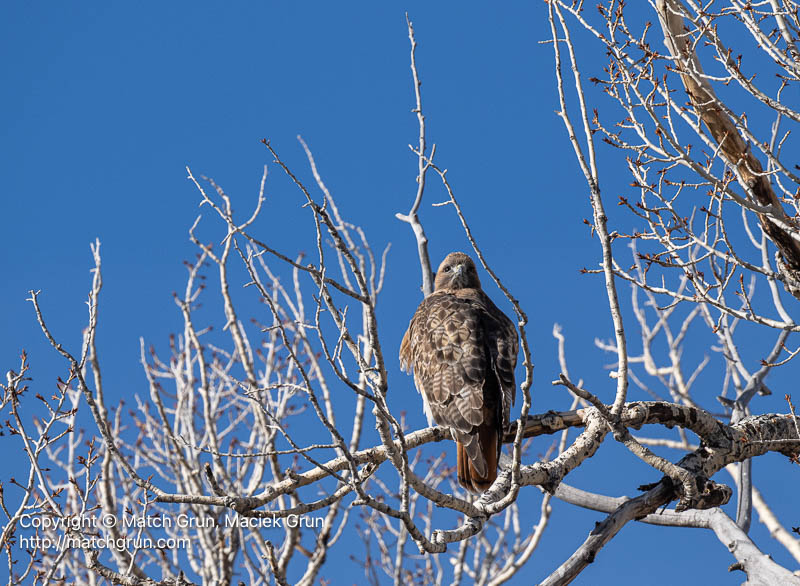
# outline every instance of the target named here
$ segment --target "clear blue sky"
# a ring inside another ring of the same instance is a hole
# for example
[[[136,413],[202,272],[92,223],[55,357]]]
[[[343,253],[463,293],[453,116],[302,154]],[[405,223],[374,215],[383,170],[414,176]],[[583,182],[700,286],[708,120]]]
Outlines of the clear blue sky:
[[[236,209],[248,210],[254,201],[263,165],[272,159],[259,141],[267,137],[304,180],[310,177],[296,134],[306,138],[344,216],[364,227],[377,249],[390,242],[388,290],[381,302],[381,326],[387,356],[393,358],[418,299],[419,274],[412,232],[393,215],[408,210],[415,190],[416,162],[407,145],[417,140],[404,10],[415,22],[428,132],[490,262],[528,310],[535,363],[534,411],[568,407],[564,392],[549,386],[559,371],[551,329],[555,321],[565,326],[573,375],[606,399],[613,393],[604,365],[612,360],[594,347],[594,338],[613,335],[601,281],[578,273],[599,260],[599,248],[581,221],[591,214],[585,186],[558,117],[550,46],[537,43],[549,36],[544,2],[513,2],[491,11],[484,4],[424,2],[397,3],[173,2],[146,5],[118,2],[5,2],[0,10],[3,91],[0,117],[3,237],[0,262],[5,279],[0,294],[0,367],[16,369],[21,349],[29,351],[35,390],[46,394],[65,367],[45,342],[26,299],[28,289],[42,289],[41,303],[57,336],[74,351],[79,351],[91,269],[90,241],[101,239],[105,276],[99,341],[108,395],[117,400],[148,393],[139,363],[139,336],[160,348],[183,323],[170,295],[184,285],[183,259],[195,254],[186,234],[197,214],[198,196],[183,167],[212,177],[233,196]],[[733,560],[710,532],[629,525],[581,576],[577,583],[670,583],[672,577],[651,572],[664,558],[680,564],[691,583],[739,584],[743,578],[724,571]],[[602,516],[557,502],[546,540],[514,583],[540,581],[573,551]],[[567,479],[571,484],[615,495],[636,495],[635,486],[659,478],[609,439],[598,457]],[[271,166],[265,239],[290,256],[314,244],[300,238],[291,218],[301,200]],[[435,264],[447,252],[469,247],[451,209],[427,206],[445,197],[434,185],[422,210]],[[392,363],[392,408],[407,409],[422,427],[416,391]],[[609,204],[627,187],[624,167],[608,165],[600,173]],[[358,567],[334,551],[322,575],[357,575]],[[785,563],[789,561],[754,520],[756,541]],[[602,54],[579,34],[578,54],[590,64]],[[522,492],[521,505],[538,511],[541,492],[531,487]],[[789,495],[789,486],[764,486],[778,507]],[[620,479],[609,478],[601,464],[619,462]],[[756,472],[770,462],[783,467],[776,456],[757,461]],[[785,410],[777,398],[763,410]],[[20,454],[12,452],[12,467],[20,463]],[[225,324],[220,305],[217,328]]]

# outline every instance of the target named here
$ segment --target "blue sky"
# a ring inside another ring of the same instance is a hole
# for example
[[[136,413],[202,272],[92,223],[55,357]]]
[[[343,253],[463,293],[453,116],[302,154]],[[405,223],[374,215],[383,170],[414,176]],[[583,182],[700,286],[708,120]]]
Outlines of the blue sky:
[[[391,359],[419,298],[418,268],[412,232],[393,215],[408,210],[415,192],[416,160],[407,147],[417,139],[404,10],[415,23],[428,134],[490,263],[528,310],[535,365],[534,412],[568,407],[563,391],[549,386],[559,371],[551,328],[556,321],[565,327],[572,374],[605,399],[614,393],[604,366],[612,360],[594,347],[594,337],[612,337],[602,281],[578,271],[599,261],[599,247],[581,220],[591,215],[587,191],[558,117],[550,46],[537,42],[550,36],[542,2],[513,2],[498,10],[465,3],[255,3],[170,2],[144,7],[130,3],[5,3],[0,11],[3,92],[0,119],[0,166],[5,245],[0,252],[4,279],[0,294],[0,359],[4,370],[17,367],[20,350],[28,350],[36,389],[46,392],[65,368],[38,330],[26,291],[41,288],[41,303],[58,338],[79,351],[91,268],[90,242],[101,239],[105,281],[99,341],[108,394],[118,400],[147,392],[139,361],[139,336],[161,349],[183,322],[171,296],[185,284],[182,261],[195,253],[187,233],[198,212],[199,198],[184,169],[213,177],[234,199],[234,207],[244,213],[254,203],[263,166],[272,160],[259,139],[268,138],[302,180],[311,180],[297,134],[307,141],[344,217],[364,227],[377,250],[391,242],[386,296],[380,300],[382,340]],[[742,578],[724,571],[733,560],[710,532],[629,525],[581,576],[578,583],[669,583],[670,577],[651,573],[657,556],[678,560],[694,582],[739,583]],[[546,540],[514,583],[539,581],[570,555],[601,516],[557,502]],[[307,223],[298,228],[299,197],[271,164],[262,237],[290,256],[313,247]],[[659,477],[608,439],[597,457],[567,479],[573,485],[614,495],[635,494],[635,486]],[[446,197],[432,179],[421,213],[435,264],[450,250],[469,249],[452,210],[428,205]],[[393,363],[391,407],[411,411],[422,427],[418,395]],[[610,203],[627,187],[625,168],[602,150],[601,184]],[[757,542],[786,564],[788,557],[772,545],[761,524],[753,522]],[[578,34],[578,54],[589,66],[603,55]],[[326,574],[357,572],[351,561],[332,555]],[[787,486],[765,485],[763,490],[779,506],[789,495]],[[520,497],[538,512],[541,493],[530,487]],[[768,464],[787,470],[775,455],[756,462],[757,471]],[[602,466],[618,461],[619,478],[610,478]],[[778,396],[758,409],[784,411]],[[629,228],[631,220],[622,216],[616,227]],[[218,303],[217,327],[225,323]],[[20,463],[19,454],[12,452],[12,467]]]

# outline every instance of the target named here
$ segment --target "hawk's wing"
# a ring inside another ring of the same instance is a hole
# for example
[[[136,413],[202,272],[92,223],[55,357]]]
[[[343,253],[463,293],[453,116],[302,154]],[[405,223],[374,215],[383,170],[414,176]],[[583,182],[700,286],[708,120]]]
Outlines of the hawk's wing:
[[[504,428],[508,425],[510,418],[510,408],[514,404],[516,395],[516,386],[514,372],[516,366],[519,347],[517,331],[513,322],[481,291],[486,307],[486,314],[483,327],[488,339],[488,345],[491,356],[490,362],[497,378],[502,392],[502,419]]]

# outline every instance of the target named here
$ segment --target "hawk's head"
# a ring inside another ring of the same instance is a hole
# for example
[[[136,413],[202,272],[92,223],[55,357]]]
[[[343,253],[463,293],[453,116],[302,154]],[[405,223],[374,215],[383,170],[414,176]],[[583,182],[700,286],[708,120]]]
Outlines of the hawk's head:
[[[444,289],[458,289],[469,288],[480,289],[481,285],[474,262],[468,255],[460,252],[454,252],[447,255],[440,265],[436,274],[434,290],[438,291]]]

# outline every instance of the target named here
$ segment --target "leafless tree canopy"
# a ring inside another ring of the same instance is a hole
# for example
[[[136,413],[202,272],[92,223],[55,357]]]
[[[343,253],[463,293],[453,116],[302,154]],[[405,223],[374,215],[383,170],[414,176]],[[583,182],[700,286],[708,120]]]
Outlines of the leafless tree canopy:
[[[558,109],[591,203],[594,250],[586,254],[586,278],[604,281],[614,338],[597,344],[614,357],[613,402],[607,389],[587,388],[569,373],[567,339],[555,324],[564,410],[538,413],[531,401],[533,366],[527,338],[526,299],[515,297],[482,253],[426,131],[413,25],[408,23],[419,138],[410,149],[417,162],[417,190],[398,219],[409,224],[418,247],[422,292],[431,292],[431,264],[420,214],[428,181],[442,182],[452,209],[498,297],[504,295],[513,308],[520,335],[520,411],[506,433],[502,472],[491,488],[477,499],[456,486],[451,451],[424,447],[451,439],[443,428],[409,429],[402,415],[389,409],[387,372],[398,358],[386,353],[377,309],[387,268],[387,250],[373,250],[363,229],[347,222],[301,139],[316,186],[303,184],[269,141],[263,143],[274,162],[270,168],[291,178],[316,235],[307,258],[287,250],[252,227],[266,206],[267,168],[248,214],[234,213],[231,199],[215,181],[189,172],[203,210],[189,233],[198,252],[175,303],[184,321],[165,355],[141,342],[141,362],[149,384],[130,406],[105,396],[96,338],[102,283],[100,243],[95,243],[88,321],[81,348],[71,348],[48,329],[48,310],[38,291],[31,291],[32,315],[67,369],[54,394],[29,386],[27,357],[7,373],[2,404],[8,438],[28,454],[28,474],[4,482],[2,538],[11,584],[287,584],[337,583],[324,567],[332,555],[347,555],[364,570],[358,582],[500,584],[516,576],[528,563],[548,564],[546,584],[570,583],[630,521],[712,530],[732,555],[731,564],[753,584],[800,584],[800,577],[761,551],[781,547],[800,564],[800,544],[788,520],[779,520],[759,491],[750,460],[772,451],[797,460],[800,430],[788,390],[767,386],[766,377],[772,370],[794,368],[800,288],[800,181],[795,131],[800,121],[800,15],[791,0],[707,2],[668,0],[594,5],[548,0],[541,13],[549,23]],[[567,485],[567,475],[597,454],[605,440],[619,442],[662,478],[633,495],[609,496]],[[553,498],[607,514],[568,560],[536,560],[534,552],[548,533]],[[222,294],[225,322],[212,325],[198,308],[209,287]],[[628,192],[614,201],[602,189],[606,176],[630,174]],[[578,35],[604,53],[604,65],[582,61],[575,48]],[[749,536],[753,508],[776,542],[755,544]],[[239,288],[263,305],[262,317],[242,314],[236,301]],[[766,394],[785,395],[786,413],[765,413],[758,401]],[[551,451],[539,458],[527,447],[534,436],[555,436]],[[689,341],[710,340],[708,357],[699,360],[681,351]],[[196,235],[199,225],[217,232],[212,246]],[[75,422],[86,411],[94,426],[81,432]],[[738,502],[735,519],[719,508],[733,498]],[[34,403],[46,416],[30,417]],[[631,401],[630,390],[650,401]]]

